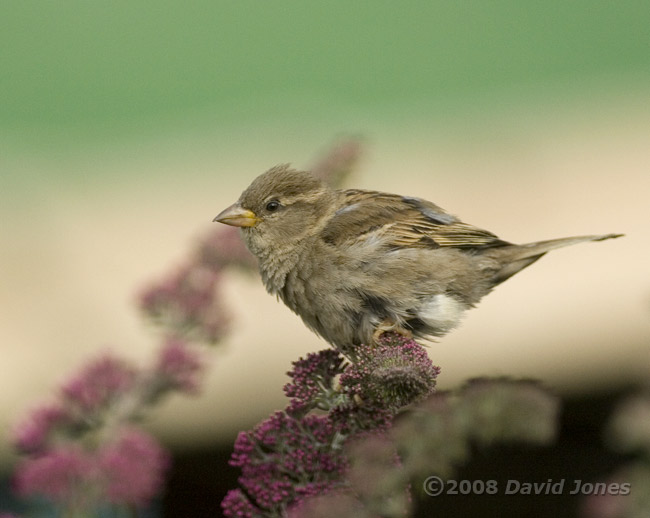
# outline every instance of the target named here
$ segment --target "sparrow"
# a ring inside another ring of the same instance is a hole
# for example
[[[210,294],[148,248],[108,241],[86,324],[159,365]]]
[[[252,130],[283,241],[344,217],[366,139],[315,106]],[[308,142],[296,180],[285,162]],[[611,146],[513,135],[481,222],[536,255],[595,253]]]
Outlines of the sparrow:
[[[334,189],[310,173],[293,169],[288,165],[279,165],[258,176],[236,202],[216,216],[213,221],[240,227],[247,248],[257,257],[262,280],[268,292],[277,296],[313,330],[340,351],[351,351],[355,345],[373,343],[381,333],[391,330],[428,341],[441,337],[458,325],[465,311],[473,307],[496,286],[539,259],[550,250],[587,241],[599,241],[618,237],[622,234],[593,235],[546,240],[520,245],[502,240],[492,233],[464,222],[435,204],[420,198],[359,189]]]

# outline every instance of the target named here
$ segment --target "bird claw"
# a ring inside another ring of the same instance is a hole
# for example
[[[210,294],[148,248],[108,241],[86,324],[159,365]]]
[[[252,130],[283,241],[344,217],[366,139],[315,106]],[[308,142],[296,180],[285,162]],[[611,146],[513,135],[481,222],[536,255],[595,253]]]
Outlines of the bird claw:
[[[384,320],[375,330],[372,337],[374,343],[378,345],[380,344],[380,339],[383,334],[389,332],[397,333],[406,339],[409,340],[413,338],[413,333],[409,330],[402,327],[388,320]]]

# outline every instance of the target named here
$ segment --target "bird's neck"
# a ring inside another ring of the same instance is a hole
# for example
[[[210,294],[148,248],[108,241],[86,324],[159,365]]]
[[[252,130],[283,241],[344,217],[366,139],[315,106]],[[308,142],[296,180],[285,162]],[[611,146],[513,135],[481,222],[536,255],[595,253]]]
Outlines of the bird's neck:
[[[292,247],[291,251],[283,252],[278,250],[268,253],[258,254],[260,274],[268,292],[272,294],[279,295],[284,287],[289,273],[296,268],[305,249],[304,242],[300,245],[296,247]]]

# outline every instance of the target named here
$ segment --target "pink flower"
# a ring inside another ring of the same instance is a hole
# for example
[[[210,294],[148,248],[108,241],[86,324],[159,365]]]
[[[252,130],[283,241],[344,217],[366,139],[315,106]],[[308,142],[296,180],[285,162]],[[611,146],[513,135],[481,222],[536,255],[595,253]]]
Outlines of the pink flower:
[[[43,454],[26,459],[17,468],[14,483],[16,492],[23,496],[42,495],[56,503],[82,508],[91,507],[95,502],[104,501],[116,504],[142,505],[148,503],[162,487],[164,472],[169,463],[168,455],[150,435],[135,429],[121,429],[112,441],[103,445],[95,452],[85,452],[80,446],[70,443],[53,448]]]
[[[17,468],[14,481],[15,490],[19,494],[25,496],[41,495],[59,503],[71,503],[79,500],[85,492],[93,477],[93,462],[89,455],[75,445],[66,445],[54,448],[42,455],[24,460]]]
[[[197,393],[200,383],[200,376],[203,370],[203,364],[202,359],[198,351],[179,339],[169,339],[160,351],[158,361],[156,368],[156,373],[174,388],[187,393]]]
[[[116,440],[103,446],[97,453],[97,465],[105,484],[105,496],[107,501],[117,504],[125,504],[140,505],[148,503],[161,489],[164,481],[164,473],[169,464],[169,458],[167,454],[153,437],[139,430],[133,429],[124,429],[118,436]]]
[[[88,364],[75,376],[63,385],[61,390],[65,398],[74,405],[79,407],[83,411],[95,411],[107,405],[115,399],[118,395],[128,391],[133,387],[137,371],[122,360],[106,355]]]
[[[341,448],[331,446],[339,438],[337,431],[326,416],[309,415],[296,419],[283,412],[276,412],[250,432],[242,432],[238,435],[230,462],[231,466],[241,468],[242,472],[239,481],[245,491],[231,491],[221,505],[226,517],[247,517],[270,516],[298,500],[325,492],[342,484],[341,479],[346,467],[346,459]]]
[[[294,362],[292,370],[287,373],[292,381],[286,384],[283,389],[287,397],[291,398],[291,402],[287,411],[295,417],[314,408],[318,408],[322,410],[329,410],[328,402],[337,392],[335,379],[345,370],[345,360],[338,352],[332,349],[328,349],[312,353]]]
[[[140,297],[140,305],[145,314],[155,322],[164,326],[172,336],[183,336],[210,343],[218,342],[226,332],[228,319],[217,289],[221,278],[219,272],[204,265],[191,263],[180,268],[169,278],[148,288]]]
[[[240,489],[229,490],[222,503],[225,518],[262,518],[263,514],[257,509],[253,505]]]
[[[25,453],[33,453],[42,450],[46,445],[48,439],[54,428],[64,423],[68,420],[68,414],[63,408],[57,405],[46,405],[36,409],[21,423],[16,427],[13,433],[13,441],[16,447],[21,451]]]

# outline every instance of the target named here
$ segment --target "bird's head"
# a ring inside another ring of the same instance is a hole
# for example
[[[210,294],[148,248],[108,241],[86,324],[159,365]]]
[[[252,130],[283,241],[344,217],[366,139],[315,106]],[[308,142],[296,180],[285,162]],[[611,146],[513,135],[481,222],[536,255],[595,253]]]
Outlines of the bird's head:
[[[255,179],[252,183],[241,195],[238,201],[220,213],[212,220],[241,228],[246,244],[255,255],[262,255],[283,246],[294,246],[312,234],[319,226],[319,222],[327,212],[334,193],[328,186],[308,172],[294,170],[287,165],[280,165],[270,169]]]

